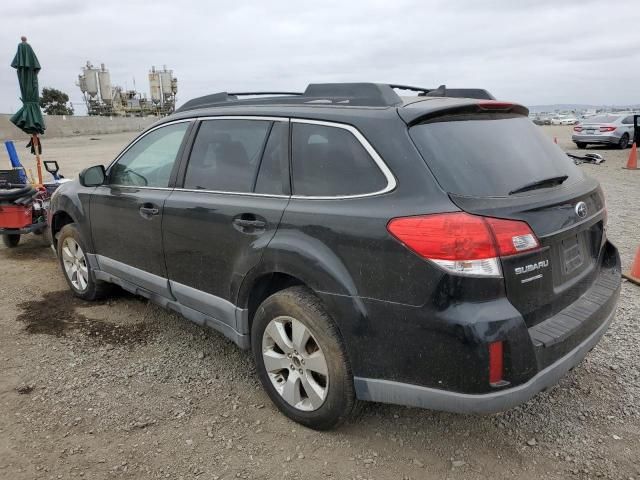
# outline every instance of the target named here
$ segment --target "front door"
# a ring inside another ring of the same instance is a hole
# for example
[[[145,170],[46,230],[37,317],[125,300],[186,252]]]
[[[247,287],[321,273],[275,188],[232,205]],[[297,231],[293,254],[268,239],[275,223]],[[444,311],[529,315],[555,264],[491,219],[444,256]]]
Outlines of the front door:
[[[97,188],[91,197],[90,210],[92,238],[100,269],[160,295],[169,296],[166,271],[163,255],[161,226],[164,203],[171,191],[170,182],[190,123],[186,121],[159,127],[138,138],[108,170],[106,184]]]
[[[235,293],[246,274],[260,262],[263,250],[273,237],[289,199],[288,164],[288,119],[245,119],[202,120],[196,135],[184,176],[183,188],[176,188],[166,199],[163,222],[163,232],[166,264],[173,294],[182,304],[206,314],[225,324],[235,328],[236,302]]]

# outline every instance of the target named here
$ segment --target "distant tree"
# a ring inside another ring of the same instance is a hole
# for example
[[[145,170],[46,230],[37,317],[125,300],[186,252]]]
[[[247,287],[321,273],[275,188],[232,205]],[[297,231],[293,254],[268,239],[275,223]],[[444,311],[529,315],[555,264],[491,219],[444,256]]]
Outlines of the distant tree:
[[[40,100],[40,105],[46,114],[51,115],[73,115],[74,111],[71,104],[67,105],[69,101],[69,96],[65,93],[59,90],[52,88],[43,88]]]

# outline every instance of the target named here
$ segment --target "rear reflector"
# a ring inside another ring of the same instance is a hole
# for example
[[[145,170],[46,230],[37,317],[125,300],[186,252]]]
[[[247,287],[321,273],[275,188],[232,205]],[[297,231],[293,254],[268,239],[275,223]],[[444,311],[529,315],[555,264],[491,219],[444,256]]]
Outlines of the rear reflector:
[[[472,215],[464,212],[450,213],[396,218],[391,220],[387,226],[388,231],[407,247],[422,257],[431,261],[450,272],[467,275],[500,277],[501,273],[499,258],[539,248],[539,242],[527,223],[522,221],[508,220]]]
[[[498,386],[503,383],[504,356],[503,347],[503,342],[501,341],[489,343],[489,382],[491,385]]]

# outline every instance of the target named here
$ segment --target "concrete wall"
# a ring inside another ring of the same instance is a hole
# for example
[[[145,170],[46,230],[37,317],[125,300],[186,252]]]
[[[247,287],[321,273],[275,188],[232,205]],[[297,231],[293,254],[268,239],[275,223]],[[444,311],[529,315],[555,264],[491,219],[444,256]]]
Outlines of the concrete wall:
[[[63,137],[85,135],[96,135],[114,133],[140,131],[159,119],[155,117],[120,117],[76,116],[59,116],[45,115],[46,130],[43,139],[55,137]],[[12,115],[0,114],[0,140],[23,140],[27,135],[15,127],[9,120]]]

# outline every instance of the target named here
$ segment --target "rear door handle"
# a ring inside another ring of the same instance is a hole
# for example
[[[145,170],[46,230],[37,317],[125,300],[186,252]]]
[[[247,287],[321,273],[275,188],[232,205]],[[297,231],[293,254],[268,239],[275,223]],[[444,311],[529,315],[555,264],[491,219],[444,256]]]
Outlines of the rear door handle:
[[[160,213],[160,209],[155,205],[150,203],[144,203],[140,208],[139,210],[141,215],[146,218],[157,215]]]
[[[235,217],[232,221],[233,227],[241,233],[250,234],[261,234],[267,229],[267,223],[265,219],[254,214],[250,213],[244,213]]]
[[[240,227],[247,228],[264,229],[266,226],[266,222],[259,220],[253,220],[238,218],[233,221],[234,224]]]

